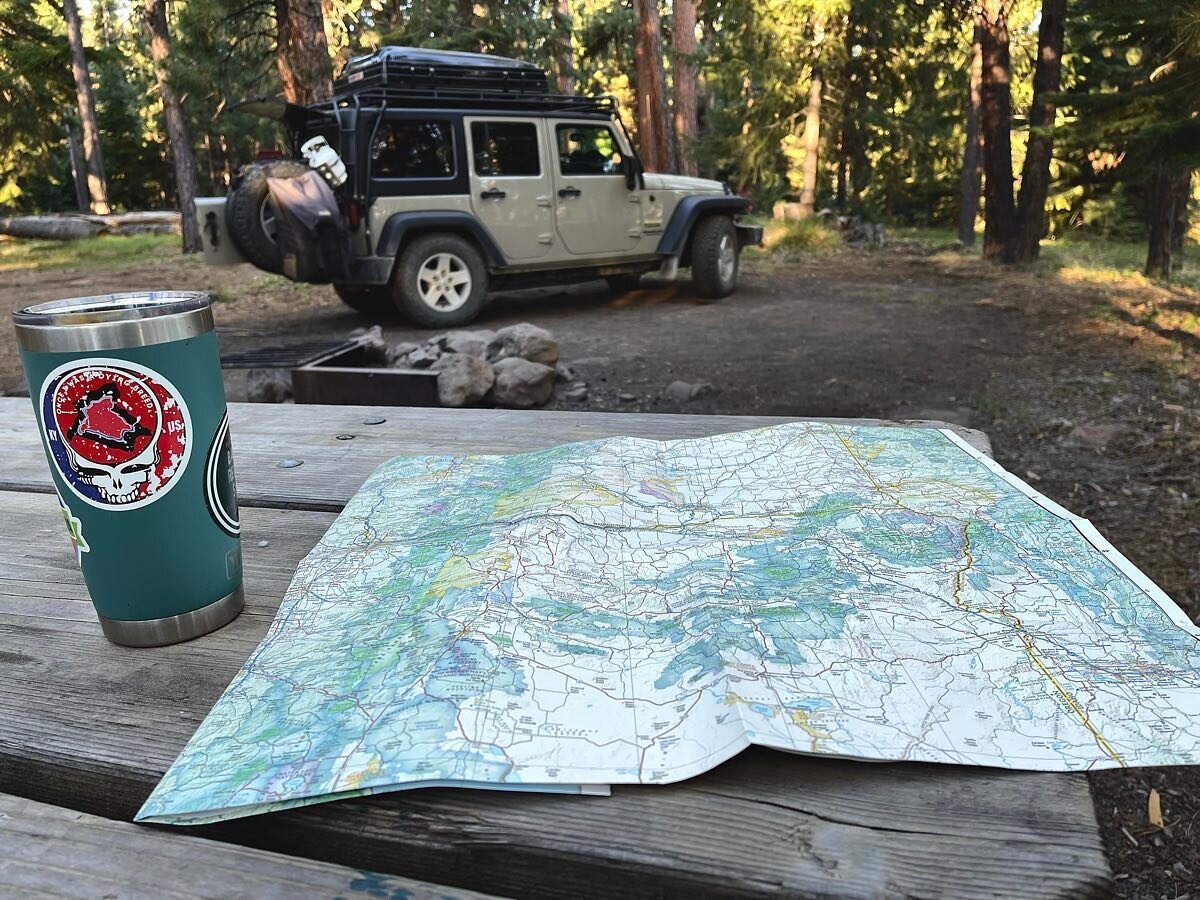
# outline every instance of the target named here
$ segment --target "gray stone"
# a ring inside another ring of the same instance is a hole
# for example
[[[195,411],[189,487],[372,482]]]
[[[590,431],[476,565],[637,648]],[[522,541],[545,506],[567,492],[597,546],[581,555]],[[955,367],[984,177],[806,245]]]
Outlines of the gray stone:
[[[407,367],[417,369],[431,368],[443,354],[438,350],[436,346],[426,345],[416,349],[409,353],[405,359]]]
[[[447,353],[438,360],[434,367],[438,372],[438,393],[441,404],[447,407],[463,407],[477,404],[484,399],[493,386],[496,377],[492,366],[478,357],[463,353]]]
[[[246,399],[250,402],[281,403],[291,400],[293,396],[292,382],[290,371],[285,369],[256,369],[249,372],[246,379]]]
[[[447,335],[444,347],[446,351],[473,356],[486,359],[489,344],[497,336],[495,331],[483,329],[480,330],[466,330],[451,332]]]
[[[562,394],[565,400],[573,402],[579,402],[587,399],[589,394],[587,383],[574,383]]]
[[[389,347],[387,358],[387,365],[395,367],[407,367],[407,358],[411,353],[419,348],[418,344],[412,342],[402,341],[394,344]]]
[[[715,390],[711,383],[704,382],[693,384],[677,380],[668,385],[664,392],[664,399],[677,403],[685,403],[710,393]]]
[[[633,394],[625,392],[619,392],[617,396],[619,401],[624,402],[632,402],[637,400],[637,396]]]
[[[487,359],[492,362],[515,357],[553,367],[558,359],[559,353],[557,341],[550,332],[528,323],[521,323],[500,329],[489,343],[487,350]]]
[[[561,382],[570,382],[575,381],[578,377],[578,372],[572,367],[560,361],[555,365],[556,379]]]
[[[520,408],[528,408],[542,405],[548,401],[553,391],[555,379],[555,370],[549,366],[516,357],[509,357],[500,360],[494,364],[495,380],[493,397],[497,405]]]

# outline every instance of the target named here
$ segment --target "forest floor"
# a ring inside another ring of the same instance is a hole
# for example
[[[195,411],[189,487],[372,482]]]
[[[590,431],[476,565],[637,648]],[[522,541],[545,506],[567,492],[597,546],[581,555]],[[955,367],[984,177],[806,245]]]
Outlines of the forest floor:
[[[1027,270],[1005,270],[910,235],[876,251],[830,249],[748,254],[738,294],[716,305],[698,305],[686,287],[657,283],[618,297],[600,283],[500,297],[488,306],[476,327],[490,328],[528,320],[555,332],[565,360],[589,386],[588,399],[559,408],[624,411],[945,419],[985,430],[1000,463],[1098,528],[1200,622],[1200,293],[1188,287],[1158,285],[1065,246],[1048,246],[1043,262]],[[0,315],[35,300],[130,289],[207,289],[214,292],[223,352],[345,334],[365,324],[326,288],[300,286],[244,268],[216,270],[175,253],[171,241],[100,238],[86,254],[43,243],[0,241]],[[1200,894],[1200,768],[1112,770],[1090,778],[1120,897],[1166,899]],[[0,390],[24,391],[10,328],[0,328]],[[684,404],[666,400],[663,390],[675,380],[712,384],[714,390]],[[420,339],[424,334],[393,321],[384,327],[389,338]],[[1161,797],[1162,827],[1151,824],[1148,807],[1151,789]]]

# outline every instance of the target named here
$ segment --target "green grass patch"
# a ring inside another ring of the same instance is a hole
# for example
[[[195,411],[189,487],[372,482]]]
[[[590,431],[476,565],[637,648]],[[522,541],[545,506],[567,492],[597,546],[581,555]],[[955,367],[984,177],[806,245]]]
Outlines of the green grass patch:
[[[0,239],[0,272],[40,269],[110,268],[147,261],[155,257],[180,254],[181,250],[180,238],[176,235],[141,234],[125,236],[107,235],[68,241],[19,238]]]

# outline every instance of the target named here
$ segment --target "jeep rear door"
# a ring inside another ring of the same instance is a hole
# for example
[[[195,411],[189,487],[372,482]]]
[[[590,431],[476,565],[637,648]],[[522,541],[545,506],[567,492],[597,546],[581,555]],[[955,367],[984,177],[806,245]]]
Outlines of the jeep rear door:
[[[612,127],[605,122],[591,121],[550,120],[548,124],[554,155],[554,175],[556,228],[568,251],[576,255],[599,256],[627,253],[636,249],[641,237],[640,193],[636,190],[628,190],[622,170],[620,145]]]
[[[464,121],[469,157],[471,204],[477,218],[493,237],[506,259],[513,261],[533,260],[548,255],[554,242],[550,179],[543,150],[540,123],[537,119],[465,117]]]

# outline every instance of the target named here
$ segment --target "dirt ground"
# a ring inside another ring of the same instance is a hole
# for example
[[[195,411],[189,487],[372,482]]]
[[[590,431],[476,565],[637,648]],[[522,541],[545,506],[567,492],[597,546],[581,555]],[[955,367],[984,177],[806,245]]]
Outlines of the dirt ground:
[[[699,305],[685,287],[657,283],[618,297],[601,284],[499,297],[486,310],[477,328],[529,320],[556,333],[565,360],[589,386],[588,399],[561,408],[671,412],[947,419],[987,431],[999,462],[1066,507],[1088,518],[1198,620],[1200,615],[1200,293],[1078,271],[1004,271],[967,257],[909,241],[878,251],[842,251],[749,260],[737,295],[715,305]],[[0,285],[0,315],[31,301],[117,290],[205,288],[214,291],[223,353],[345,334],[365,324],[326,288],[302,287],[248,269],[211,270],[195,260],[165,254],[134,265],[102,270],[21,270],[8,272]],[[1104,772],[1091,778],[1096,805],[1121,898],[1200,898],[1200,769],[1156,769]],[[10,330],[0,328],[0,390],[24,391]],[[713,390],[684,404],[664,400],[663,391],[674,380],[711,384]],[[1151,826],[1147,806],[1152,787],[1160,797],[1165,828]],[[417,339],[429,334],[390,321],[387,337]]]

